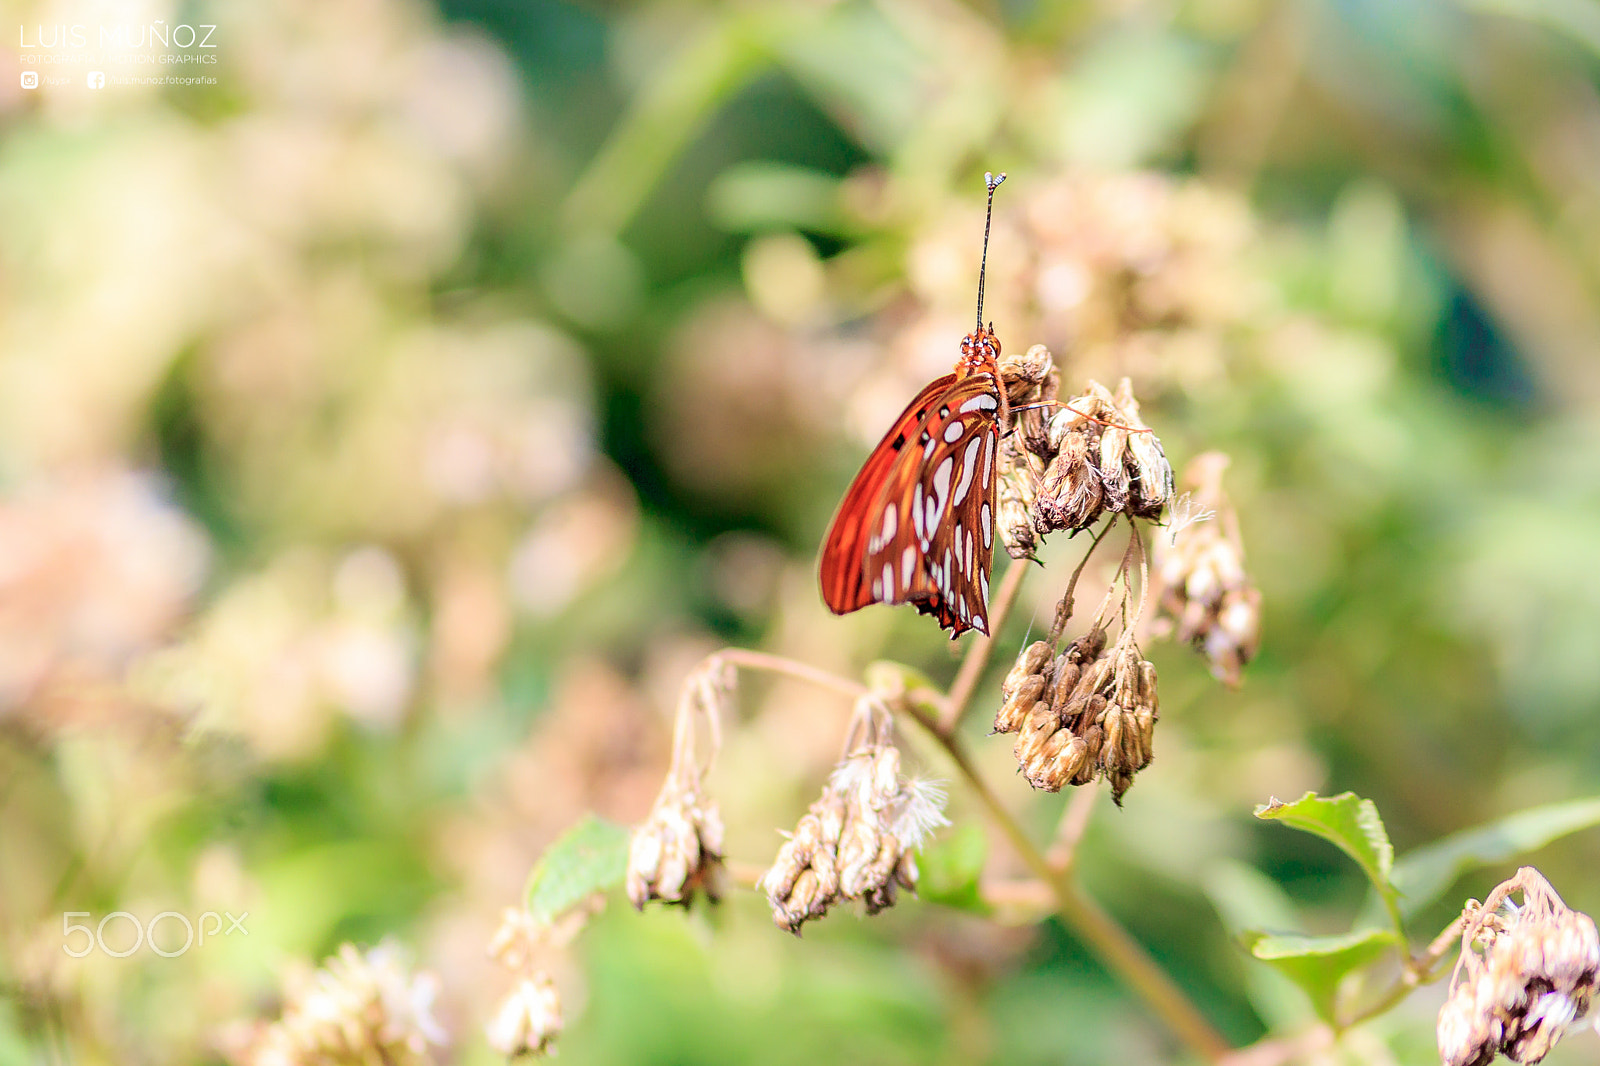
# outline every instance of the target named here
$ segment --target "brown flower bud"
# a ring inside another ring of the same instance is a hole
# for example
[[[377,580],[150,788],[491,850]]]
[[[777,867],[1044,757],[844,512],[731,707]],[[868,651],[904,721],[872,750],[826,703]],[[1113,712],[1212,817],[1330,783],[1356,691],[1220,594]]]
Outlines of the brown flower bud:
[[[993,727],[994,733],[1008,733],[1017,731],[1034,703],[1047,697],[1047,691],[1054,671],[1053,648],[1048,642],[1038,641],[1027,646],[1022,652],[1001,686],[1002,705],[996,715]]]
[[[1105,492],[1098,468],[1091,460],[1091,449],[1097,446],[1099,440],[1089,431],[1076,429],[1062,436],[1060,448],[1042,476],[1034,510],[1035,529],[1042,534],[1060,530],[1074,531],[1088,527],[1098,520],[1105,508]]]
[[[1014,559],[1032,559],[1037,543],[1033,514],[1037,499],[1039,486],[1045,468],[1037,456],[1019,447],[1016,433],[1002,439],[999,450],[996,523],[1001,542]]]
[[[1022,442],[1025,449],[1041,456],[1046,445],[1051,402],[1056,399],[1059,389],[1059,377],[1048,349],[1043,345],[1033,345],[1025,355],[1003,356],[999,365],[1001,378],[1006,387],[1009,405],[1013,412],[1014,437]]]
[[[1157,538],[1152,558],[1159,614],[1156,631],[1168,630],[1203,654],[1210,663],[1213,675],[1231,685],[1238,684],[1244,665],[1253,657],[1259,644],[1260,596],[1245,571],[1237,521],[1220,481],[1229,457],[1212,451],[1196,457],[1185,471],[1184,483],[1194,489],[1191,497],[1174,505],[1171,535]],[[1203,520],[1215,514],[1217,521]]]
[[[1158,519],[1163,509],[1173,496],[1174,488],[1173,472],[1159,440],[1140,418],[1139,405],[1132,392],[1131,380],[1124,378],[1119,385],[1114,401],[1117,421],[1131,430],[1127,434],[1124,469],[1128,478],[1127,511],[1137,517]]]

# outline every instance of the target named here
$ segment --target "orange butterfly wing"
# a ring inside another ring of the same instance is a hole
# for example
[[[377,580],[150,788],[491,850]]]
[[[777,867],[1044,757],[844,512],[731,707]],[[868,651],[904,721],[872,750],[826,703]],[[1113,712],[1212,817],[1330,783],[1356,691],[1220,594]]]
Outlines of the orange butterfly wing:
[[[996,377],[987,371],[938,378],[919,393],[868,457],[835,514],[822,550],[820,573],[824,601],[836,613],[847,613],[873,603],[911,603],[957,636],[971,628],[987,634],[988,581],[992,566],[1000,399]]]

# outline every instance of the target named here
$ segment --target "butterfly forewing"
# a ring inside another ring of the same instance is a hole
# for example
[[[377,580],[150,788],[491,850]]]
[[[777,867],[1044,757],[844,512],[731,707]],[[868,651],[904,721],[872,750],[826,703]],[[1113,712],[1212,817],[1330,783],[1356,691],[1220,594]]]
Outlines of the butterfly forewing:
[[[911,603],[957,636],[970,628],[988,634],[988,585],[993,553],[995,477],[1002,399],[993,373],[946,374],[922,390],[875,448],[843,499],[824,544],[820,570],[825,601],[835,613],[847,613],[872,603]]]

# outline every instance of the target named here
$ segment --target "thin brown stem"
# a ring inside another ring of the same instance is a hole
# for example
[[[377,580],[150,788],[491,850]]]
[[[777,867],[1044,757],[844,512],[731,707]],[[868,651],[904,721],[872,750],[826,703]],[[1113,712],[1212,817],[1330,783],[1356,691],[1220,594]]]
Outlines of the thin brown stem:
[[[1046,854],[1047,859],[1053,868],[1064,873],[1069,873],[1075,866],[1078,846],[1089,824],[1099,793],[1098,789],[1091,787],[1075,789],[1064,807],[1054,840]]]
[[[716,653],[719,658],[736,666],[786,675],[808,681],[833,690],[851,698],[856,698],[869,691],[864,685],[788,658],[740,648],[727,648]]]
[[[1073,612],[1074,598],[1076,586],[1090,559],[1115,522],[1112,518],[1093,538],[1083,557],[1071,575],[1066,590],[1058,605],[1055,618],[1050,631],[1049,642],[1053,645],[1058,642]]]
[[[1008,568],[990,608],[989,636],[978,636],[971,645],[953,682],[939,720],[938,729],[948,734],[956,729],[989,662],[995,640],[1014,603],[1028,569],[1026,560],[1014,560]]]
[[[1194,1054],[1214,1064],[1230,1052],[1228,1045],[1182,991],[1133,938],[1089,896],[1085,895],[1068,873],[1055,869],[982,777],[957,735],[940,731],[937,721],[919,706],[903,700],[898,705],[939,742],[988,813],[992,821],[1034,875],[1050,887],[1057,914],[1109,969],[1126,981]]]

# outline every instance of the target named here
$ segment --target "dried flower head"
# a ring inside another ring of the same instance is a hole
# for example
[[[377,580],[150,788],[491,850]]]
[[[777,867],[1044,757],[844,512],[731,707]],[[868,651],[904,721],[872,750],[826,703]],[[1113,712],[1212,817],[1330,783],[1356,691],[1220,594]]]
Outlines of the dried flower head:
[[[680,696],[675,723],[673,759],[665,781],[647,819],[633,830],[625,885],[630,899],[638,909],[650,900],[689,905],[698,889],[714,902],[719,898],[718,880],[722,866],[723,826],[716,803],[704,794],[703,783],[719,747],[721,712],[733,689],[735,678],[732,666],[713,655],[686,679]],[[703,713],[708,724],[710,752],[702,766],[695,751],[695,718]]]
[[[1042,534],[1059,529],[1075,531],[1091,525],[1104,513],[1126,513],[1136,517],[1156,519],[1172,496],[1172,472],[1159,441],[1142,420],[1128,379],[1123,379],[1115,395],[1093,380],[1085,392],[1069,401],[1050,421],[1046,453],[1038,456],[1047,463],[1036,510],[1036,526]]]
[[[1153,553],[1158,590],[1157,634],[1173,633],[1177,639],[1188,642],[1209,660],[1213,675],[1231,685],[1238,684],[1243,666],[1255,655],[1259,642],[1260,596],[1245,571],[1237,520],[1221,483],[1230,459],[1221,452],[1208,452],[1196,457],[1185,470],[1184,484],[1192,490],[1182,514],[1175,506],[1170,536],[1158,539]],[[1220,517],[1216,522],[1203,521],[1208,511]]]
[[[560,998],[553,980],[542,971],[517,980],[485,1028],[486,1039],[491,1048],[503,1055],[510,1057],[547,1054],[553,1050],[553,1043],[563,1027]]]
[[[1021,771],[1033,787],[1051,791],[1104,778],[1110,780],[1113,798],[1119,805],[1135,774],[1149,764],[1153,755],[1153,731],[1159,716],[1155,666],[1144,659],[1133,636],[1145,604],[1142,592],[1131,619],[1125,614],[1121,636],[1109,647],[1104,618],[1120,592],[1125,613],[1130,601],[1132,559],[1140,559],[1139,571],[1147,577],[1142,540],[1134,528],[1117,574],[1088,630],[1057,653],[1057,643],[1071,613],[1076,575],[1057,608],[1057,620],[1048,638],[1025,646],[1001,686],[1002,701],[994,722],[995,733],[1017,733],[1014,750]]]
[[[1105,649],[1105,632],[1097,626],[1076,640],[1044,670],[1027,676],[1016,688],[1024,703],[1034,692],[1032,706],[1020,716],[1015,752],[1022,773],[1035,788],[1056,792],[1066,784],[1081,785],[1102,777],[1110,781],[1114,800],[1119,804],[1137,772],[1149,764],[1153,756],[1153,729],[1159,716],[1155,667],[1143,658],[1128,629],[1113,647]],[[1024,651],[1025,659],[1037,658],[1036,646]]]
[[[1538,1063],[1563,1036],[1568,1026],[1587,1012],[1600,979],[1600,939],[1593,919],[1567,907],[1539,871],[1525,866],[1513,877],[1495,888],[1482,905],[1469,899],[1462,915],[1461,953],[1446,1002],[1438,1017],[1437,1041],[1444,1066],[1486,1066],[1500,1053],[1519,1063]],[[1520,908],[1510,906],[1508,897],[1521,891],[1524,902]]]
[[[798,935],[804,921],[822,916],[839,900],[862,900],[871,915],[894,904],[898,887],[915,890],[918,873],[912,853],[931,831],[948,823],[943,814],[945,794],[938,784],[906,778],[900,773],[900,754],[892,741],[892,720],[880,697],[868,693],[858,701],[844,760],[836,767],[822,793],[780,849],[773,866],[762,879],[777,925]]]
[[[390,940],[363,953],[347,942],[308,979],[289,988],[281,1020],[260,1030],[238,1061],[254,1066],[351,1066],[376,1062],[424,1066],[436,1061],[431,1051],[448,1043],[446,1035],[432,1016],[432,1006],[439,990],[439,978],[427,972],[412,974],[405,964],[400,948]]]
[[[486,1040],[494,1050],[509,1057],[550,1054],[563,1025],[560,995],[552,977],[539,964],[540,956],[571,942],[599,905],[592,903],[575,907],[548,923],[537,921],[525,907],[505,908],[501,924],[488,945],[488,953],[513,973],[514,981],[485,1026]]]

